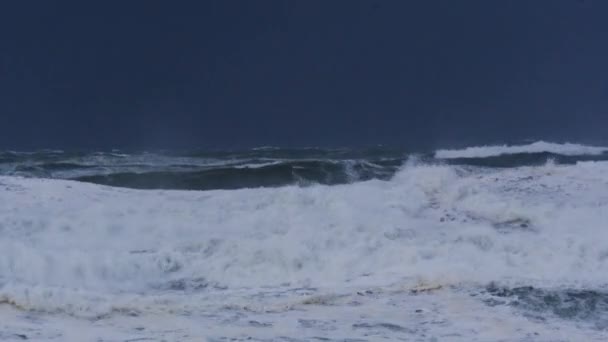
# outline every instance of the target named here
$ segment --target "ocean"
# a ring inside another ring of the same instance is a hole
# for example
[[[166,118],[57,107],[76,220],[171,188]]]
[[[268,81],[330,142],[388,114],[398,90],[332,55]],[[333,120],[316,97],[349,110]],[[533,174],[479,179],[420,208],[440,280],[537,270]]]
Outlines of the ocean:
[[[608,147],[538,141],[533,143],[419,151],[381,147],[354,149],[284,149],[272,147],[226,151],[123,151],[79,152],[48,150],[32,152],[2,151],[0,157],[0,340],[12,341],[528,341],[608,341]]]

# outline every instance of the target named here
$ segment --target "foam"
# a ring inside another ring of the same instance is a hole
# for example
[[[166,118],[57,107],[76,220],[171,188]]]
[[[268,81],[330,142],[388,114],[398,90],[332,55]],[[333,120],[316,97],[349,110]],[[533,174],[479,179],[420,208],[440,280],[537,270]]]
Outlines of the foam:
[[[22,310],[65,314],[85,318],[106,317],[114,313],[135,312],[144,315],[215,312],[227,307],[238,307],[249,312],[288,311],[295,305],[304,305],[299,295],[263,295],[263,291],[284,291],[297,288],[314,289],[315,294],[344,293],[351,295],[367,287],[412,289],[422,283],[443,288],[476,289],[492,282],[509,286],[529,285],[552,288],[604,288],[608,266],[608,162],[586,162],[573,165],[550,165],[495,170],[419,164],[412,160],[389,181],[374,180],[346,185],[249,189],[229,191],[146,191],[107,187],[70,181],[0,177],[0,300]]]
[[[539,141],[534,143],[526,145],[498,145],[492,146],[470,147],[463,149],[453,149],[455,150],[445,149],[439,150],[435,152],[435,157],[442,159],[469,158],[484,158],[510,154],[533,153],[541,153],[545,152],[568,156],[591,155],[600,155],[608,151],[608,147],[591,146],[569,143],[562,144]]]
[[[1,177],[0,181],[6,190],[0,192],[1,248],[5,257],[0,262],[0,275],[5,282],[107,291],[145,291],[171,278],[203,277],[211,282],[230,287],[278,286],[283,283],[298,285],[335,286],[348,281],[376,282],[393,281],[401,277],[452,277],[456,280],[494,280],[504,278],[536,278],[545,282],[558,281],[602,283],[596,267],[607,268],[599,259],[603,252],[596,240],[603,232],[603,222],[608,222],[607,198],[608,164],[598,162],[566,166],[533,167],[482,173],[446,166],[406,166],[391,182],[373,181],[341,186],[292,187],[199,192],[127,190],[66,181]],[[510,222],[528,222],[529,229],[516,229],[504,235],[496,226],[508,226]],[[584,256],[569,252],[573,246],[585,250]],[[474,240],[487,241],[489,248],[481,248]]]

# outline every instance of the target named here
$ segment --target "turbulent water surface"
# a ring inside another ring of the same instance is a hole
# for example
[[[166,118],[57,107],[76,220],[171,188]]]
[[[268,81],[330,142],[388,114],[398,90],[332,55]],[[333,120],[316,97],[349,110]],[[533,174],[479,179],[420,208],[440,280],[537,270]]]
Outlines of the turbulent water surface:
[[[424,341],[604,341],[608,339],[608,147],[539,142],[525,145],[475,147],[415,154],[408,151],[382,148],[356,150],[340,149],[310,149],[290,150],[267,148],[246,151],[125,153],[121,152],[76,153],[60,151],[0,152],[0,340],[111,341],[368,341],[385,340]]]

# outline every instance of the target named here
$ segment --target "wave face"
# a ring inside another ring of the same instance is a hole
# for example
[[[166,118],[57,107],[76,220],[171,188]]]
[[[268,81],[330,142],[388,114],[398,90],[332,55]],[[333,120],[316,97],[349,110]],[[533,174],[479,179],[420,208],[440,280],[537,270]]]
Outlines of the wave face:
[[[253,188],[258,187],[276,187],[295,184],[304,186],[312,184],[344,184],[372,179],[381,179],[388,180],[404,162],[406,154],[402,151],[387,149],[346,150],[304,149],[295,150],[267,148],[242,151],[194,152],[180,153],[163,152],[147,153],[70,153],[59,151],[28,153],[5,152],[0,154],[0,175],[75,180],[107,185],[140,189],[170,189],[199,190]]]
[[[233,339],[275,340],[280,330],[284,339],[314,340],[393,339],[470,341],[507,340],[557,341],[562,340],[603,341],[608,333],[608,162],[569,154],[567,163],[536,163],[557,154],[533,150],[527,166],[492,167],[467,162],[410,157],[390,175],[337,185],[290,186],[208,191],[144,191],[55,179],[0,176],[0,339],[18,339],[35,331],[37,340],[79,340],[65,326],[84,326],[83,332],[109,340],[154,339],[178,340]],[[72,172],[76,168],[56,162],[65,152],[43,152],[58,172]],[[169,157],[141,156],[138,166],[159,165]],[[131,168],[133,155],[101,155],[99,160],[128,160]],[[173,156],[169,158],[193,158],[206,166],[227,158],[211,158],[202,163],[198,156]],[[23,158],[43,158],[13,154],[11,163],[23,163]],[[84,165],[87,154],[69,162]],[[382,154],[377,158],[394,163],[396,158]],[[251,157],[243,167],[255,170],[268,166],[252,167]],[[259,158],[258,153],[286,153],[278,150],[250,152]],[[522,158],[519,150],[503,158]],[[336,160],[335,151],[330,155],[315,158]]]
[[[608,160],[608,148],[573,144],[555,144],[542,141],[526,145],[473,147],[461,150],[439,150],[433,153],[414,153],[399,149],[380,148],[364,149],[293,149],[263,148],[241,151],[227,151],[130,153],[116,152],[74,153],[59,151],[44,151],[29,153],[7,152],[0,153],[0,175],[73,180],[113,186],[140,189],[168,189],[191,190],[233,189],[267,187],[278,187],[290,185],[307,186],[317,184],[330,185],[347,184],[375,179],[389,181],[408,159],[414,157],[429,164],[462,165],[478,167],[503,168],[543,165],[549,161],[559,164],[574,164],[581,161],[593,161]]]

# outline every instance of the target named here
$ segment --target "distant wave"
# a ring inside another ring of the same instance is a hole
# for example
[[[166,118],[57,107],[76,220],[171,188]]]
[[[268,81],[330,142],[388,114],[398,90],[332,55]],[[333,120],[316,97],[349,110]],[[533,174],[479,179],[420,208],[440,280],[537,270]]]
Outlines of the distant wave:
[[[558,155],[570,156],[589,155],[601,155],[608,151],[608,147],[588,146],[579,144],[567,143],[562,144],[539,141],[534,143],[525,145],[502,145],[490,146],[470,147],[463,149],[443,149],[435,152],[435,157],[441,159],[472,158],[483,158],[513,154],[538,153],[550,153]]]
[[[0,152],[0,175],[73,180],[119,187],[143,189],[207,190],[268,187],[348,184],[372,179],[388,181],[410,160],[415,159],[427,164],[458,165],[486,168],[508,168],[543,165],[550,161],[556,164],[575,164],[579,162],[608,160],[608,148],[573,144],[559,144],[539,141],[528,145],[471,147],[459,150],[439,150],[435,152],[425,153],[379,147],[364,149],[335,149],[311,148],[289,149],[274,147],[243,150],[188,151],[176,152],[164,151],[127,153],[120,151],[76,152],[54,151],[18,152],[12,151]]]

